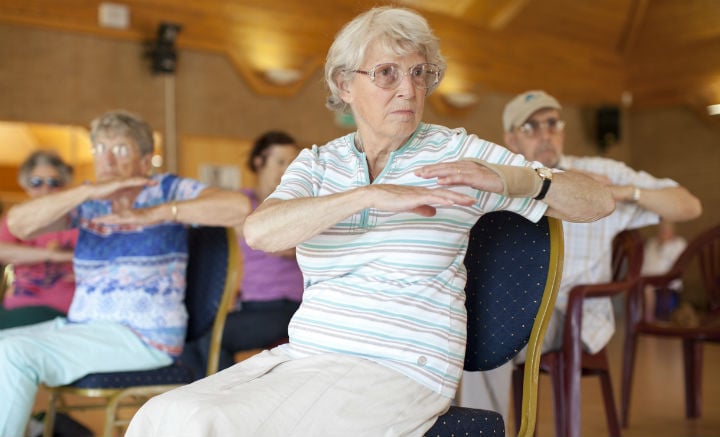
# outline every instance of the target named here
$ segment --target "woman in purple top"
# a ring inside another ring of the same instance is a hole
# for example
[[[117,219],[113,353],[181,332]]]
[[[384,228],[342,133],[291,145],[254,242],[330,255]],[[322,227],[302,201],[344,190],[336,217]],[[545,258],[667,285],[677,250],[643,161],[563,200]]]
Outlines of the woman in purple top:
[[[218,371],[234,365],[234,353],[241,351],[268,347],[287,338],[287,330],[290,319],[299,306],[303,291],[303,278],[295,258],[295,249],[290,249],[282,252],[270,253],[252,249],[246,243],[242,235],[242,227],[237,227],[236,232],[242,253],[242,277],[234,308],[227,317],[223,334]],[[257,175],[256,188],[241,190],[251,201],[253,211],[278,185],[285,170],[301,150],[294,139],[284,132],[270,131],[259,137],[255,143],[248,160],[248,168]],[[209,337],[201,340],[193,347],[186,347],[181,360],[194,368],[198,378],[205,376],[209,346]]]
[[[74,248],[78,237],[78,231],[74,229],[47,233],[28,240],[21,240],[12,235],[7,228],[6,218],[4,216],[0,223],[0,263],[13,264],[14,274],[14,281],[0,305],[0,329],[32,324],[66,315],[75,290],[75,285],[72,261]],[[60,190],[72,180],[73,169],[56,154],[49,151],[35,151],[21,164],[18,176],[18,183],[31,198],[37,197]]]

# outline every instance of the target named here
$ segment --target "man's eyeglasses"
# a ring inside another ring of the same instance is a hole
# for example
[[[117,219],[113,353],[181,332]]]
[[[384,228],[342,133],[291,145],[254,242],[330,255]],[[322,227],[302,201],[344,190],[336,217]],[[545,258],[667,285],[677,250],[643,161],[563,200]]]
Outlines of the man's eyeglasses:
[[[374,84],[383,89],[394,89],[398,87],[405,75],[409,75],[415,87],[425,89],[429,89],[438,84],[441,70],[437,65],[428,63],[418,64],[409,68],[407,72],[403,72],[398,64],[394,63],[384,63],[375,66],[368,70],[352,70],[352,72],[359,73],[367,75]]]
[[[113,155],[117,158],[127,158],[130,154],[130,147],[126,144],[117,144],[112,146],[108,146],[103,143],[97,143],[93,144],[91,150],[94,155],[104,155],[107,151],[111,151]]]
[[[63,186],[64,182],[58,178],[54,177],[50,177],[44,178],[36,176],[30,178],[27,185],[31,188],[39,188],[46,184],[50,188],[58,188]]]
[[[559,120],[554,118],[551,118],[544,121],[536,121],[534,120],[528,121],[518,127],[518,130],[525,135],[529,137],[535,137],[539,135],[542,128],[546,128],[552,134],[564,131],[565,123],[563,120]]]

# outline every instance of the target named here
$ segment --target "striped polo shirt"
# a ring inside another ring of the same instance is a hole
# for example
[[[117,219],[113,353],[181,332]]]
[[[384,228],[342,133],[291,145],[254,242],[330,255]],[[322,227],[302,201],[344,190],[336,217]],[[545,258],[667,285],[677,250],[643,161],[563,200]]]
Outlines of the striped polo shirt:
[[[483,213],[499,210],[510,210],[537,222],[548,207],[543,203],[526,198],[511,198],[466,187],[454,187],[450,189],[475,197],[478,201],[472,206],[438,207],[436,216],[427,217],[405,212],[398,213],[369,209],[359,211],[298,246],[297,259],[304,276],[304,301],[289,325],[290,343],[283,347],[293,358],[322,353],[348,354],[372,360],[391,368],[448,397],[454,396],[463,365],[466,337],[465,286],[466,274],[463,262],[467,247],[469,230]],[[406,144],[391,154],[384,169],[372,183],[420,186],[431,188],[439,187],[436,179],[422,179],[413,172],[425,165],[471,157],[499,164],[538,167],[540,163],[532,163],[500,146],[467,134],[463,129],[453,129],[422,123]],[[280,185],[270,198],[285,199],[325,196],[368,185],[370,181],[365,155],[354,147],[354,132],[322,146],[303,150],[287,170]]]

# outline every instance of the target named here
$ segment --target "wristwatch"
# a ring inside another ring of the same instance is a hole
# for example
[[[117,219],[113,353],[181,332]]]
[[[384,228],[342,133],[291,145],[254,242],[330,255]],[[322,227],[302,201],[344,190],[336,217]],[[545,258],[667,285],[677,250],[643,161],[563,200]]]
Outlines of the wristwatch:
[[[534,169],[542,181],[542,186],[540,191],[538,195],[533,199],[538,200],[542,200],[546,195],[552,182],[553,174],[551,169],[544,167]]]

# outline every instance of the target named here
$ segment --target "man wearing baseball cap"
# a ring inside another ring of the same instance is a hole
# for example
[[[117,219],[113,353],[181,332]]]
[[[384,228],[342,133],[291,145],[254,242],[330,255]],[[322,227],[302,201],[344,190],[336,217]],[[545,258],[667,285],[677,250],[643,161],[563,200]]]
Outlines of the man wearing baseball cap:
[[[543,91],[533,90],[518,95],[505,106],[502,119],[505,145],[512,151],[523,155],[528,160],[540,162],[555,171],[574,171],[581,172],[608,186],[616,201],[616,210],[607,217],[591,223],[577,223],[563,222],[564,239],[565,243],[563,273],[555,309],[545,336],[543,352],[559,349],[562,343],[562,332],[569,291],[576,285],[609,282],[611,278],[611,249],[614,236],[624,230],[658,224],[661,218],[670,221],[685,221],[698,217],[702,210],[700,200],[672,179],[659,179],[643,171],[636,171],[621,162],[601,157],[577,157],[563,154],[565,122],[561,118],[561,106],[557,99]],[[502,413],[507,424],[508,416],[510,384],[513,362],[489,372],[466,373],[463,378],[461,405],[495,410]],[[583,308],[581,335],[584,349],[592,355],[602,349],[612,337],[615,328],[612,307],[609,297],[587,300]],[[521,362],[525,359],[523,350],[514,362]]]

